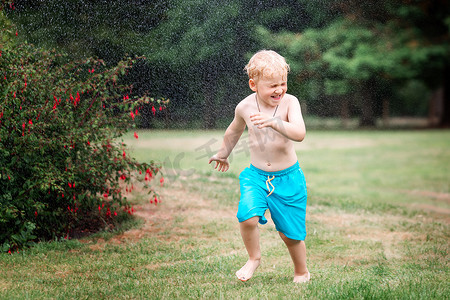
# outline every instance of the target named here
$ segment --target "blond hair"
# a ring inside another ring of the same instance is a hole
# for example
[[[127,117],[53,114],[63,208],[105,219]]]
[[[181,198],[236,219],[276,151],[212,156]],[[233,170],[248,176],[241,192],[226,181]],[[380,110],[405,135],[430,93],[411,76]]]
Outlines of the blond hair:
[[[274,51],[270,50],[261,50],[254,54],[244,69],[247,73],[250,79],[256,80],[262,77],[269,78],[275,75],[279,75],[286,76],[290,69],[289,65],[286,62],[285,58]]]

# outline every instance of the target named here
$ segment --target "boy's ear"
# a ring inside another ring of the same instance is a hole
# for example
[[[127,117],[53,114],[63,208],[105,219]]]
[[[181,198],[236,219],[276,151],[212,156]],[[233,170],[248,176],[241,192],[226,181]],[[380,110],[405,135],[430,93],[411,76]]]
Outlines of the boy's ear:
[[[252,91],[256,92],[257,90],[256,83],[254,79],[249,79],[249,86]]]

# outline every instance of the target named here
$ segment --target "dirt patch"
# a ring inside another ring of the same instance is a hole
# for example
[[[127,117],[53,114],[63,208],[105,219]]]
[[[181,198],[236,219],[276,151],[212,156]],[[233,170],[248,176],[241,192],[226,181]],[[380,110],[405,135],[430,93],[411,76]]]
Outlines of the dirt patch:
[[[414,190],[402,190],[401,192],[414,196],[419,197],[431,198],[440,201],[450,204],[450,194],[448,193],[441,193],[432,191]]]
[[[442,193],[433,191],[415,190],[399,190],[398,192],[403,194],[407,194],[412,196],[423,200],[425,199],[433,201],[436,205],[428,203],[415,203],[407,204],[410,208],[427,213],[431,213],[435,218],[440,219],[449,224],[450,224],[450,208],[442,207],[450,205],[450,193]]]
[[[8,289],[10,286],[10,284],[3,281],[0,281],[0,291],[3,291],[1,292],[8,290]]]
[[[206,199],[199,193],[190,191],[179,182],[161,188],[160,195],[161,202],[157,205],[149,201],[143,204],[134,207],[135,211],[134,215],[141,219],[145,222],[140,228],[129,230],[106,241],[100,238],[93,244],[88,247],[95,251],[101,251],[108,244],[118,245],[129,242],[134,243],[145,237],[156,237],[163,240],[177,240],[192,233],[193,230],[197,230],[202,225],[217,220],[229,219],[234,222],[234,209],[215,208],[210,199]],[[162,233],[170,228],[170,235]],[[198,231],[197,238],[202,238],[202,233]]]
[[[406,240],[415,241],[426,241],[426,235],[403,231],[389,229],[396,228],[396,224],[404,222],[412,222],[411,220],[401,216],[385,215],[379,215],[367,213],[361,214],[353,214],[342,212],[328,212],[326,213],[314,213],[310,214],[311,220],[316,220],[330,229],[330,231],[338,231],[340,235],[345,237],[352,241],[358,242],[361,241],[376,242],[380,243],[384,256],[387,260],[398,259],[403,255],[400,251],[399,244]],[[359,249],[351,255],[351,261],[361,260],[365,258],[360,249]]]
[[[418,241],[416,240],[425,241],[426,239],[426,234],[421,234],[417,235],[410,232],[400,232],[394,231],[394,232],[379,230],[366,230],[359,232],[354,232],[354,230],[348,230],[352,233],[350,233],[346,236],[353,241],[367,241],[367,240],[381,243],[382,248],[385,258],[389,260],[395,259],[399,259],[404,255],[398,250],[400,249],[399,244],[405,241]]]
[[[429,204],[413,204],[412,207],[422,211],[433,213],[435,216],[447,223],[450,224],[450,209],[448,209]]]

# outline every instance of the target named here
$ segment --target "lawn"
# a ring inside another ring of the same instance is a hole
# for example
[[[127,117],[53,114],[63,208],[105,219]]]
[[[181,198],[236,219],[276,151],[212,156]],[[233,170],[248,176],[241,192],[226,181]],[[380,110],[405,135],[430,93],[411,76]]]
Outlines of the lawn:
[[[136,209],[136,220],[126,225],[122,231],[98,234],[78,240],[42,243],[12,255],[0,254],[0,299],[175,299],[260,299],[447,299],[450,294],[449,274],[450,176],[450,131],[309,131],[305,141],[296,145],[300,164],[306,176],[308,189],[307,235],[308,265],[312,278],[309,284],[296,285],[292,283],[293,270],[287,250],[276,232],[272,222],[260,227],[263,262],[250,281],[243,283],[235,278],[234,272],[246,262],[246,253],[241,239],[235,214],[239,197],[238,175],[249,163],[245,135],[232,155],[231,169],[226,173],[216,173],[207,163],[208,157],[219,147],[223,131],[139,131],[138,141],[131,132],[124,141],[131,146],[133,155],[140,161],[158,160],[164,163],[165,187],[157,187],[163,201],[156,206],[150,203],[147,196],[135,193],[129,197]]]

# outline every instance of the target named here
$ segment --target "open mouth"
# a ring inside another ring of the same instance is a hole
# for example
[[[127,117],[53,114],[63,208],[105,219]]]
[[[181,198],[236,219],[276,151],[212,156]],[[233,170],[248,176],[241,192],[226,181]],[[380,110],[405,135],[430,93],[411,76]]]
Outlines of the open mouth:
[[[271,96],[272,99],[276,101],[277,101],[281,100],[282,96],[283,95],[278,95],[274,96]]]

